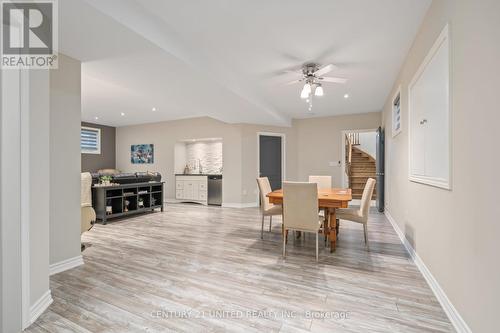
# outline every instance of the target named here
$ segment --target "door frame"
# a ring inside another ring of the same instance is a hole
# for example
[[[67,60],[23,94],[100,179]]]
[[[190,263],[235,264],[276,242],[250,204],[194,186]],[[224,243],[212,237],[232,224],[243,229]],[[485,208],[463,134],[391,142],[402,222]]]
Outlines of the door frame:
[[[260,136],[268,136],[281,137],[281,174],[281,181],[283,182],[286,178],[286,133],[261,132],[257,132],[256,138],[257,142],[257,163],[256,167],[257,173],[256,171],[257,178],[261,177],[260,176]],[[259,195],[257,191],[257,203],[259,200]]]
[[[345,165],[345,157],[346,159],[345,147],[346,143],[345,136],[348,133],[359,133],[376,132],[378,128],[373,128],[375,129],[362,129],[346,130],[342,130],[341,133],[341,162],[341,187],[345,187],[346,182]]]

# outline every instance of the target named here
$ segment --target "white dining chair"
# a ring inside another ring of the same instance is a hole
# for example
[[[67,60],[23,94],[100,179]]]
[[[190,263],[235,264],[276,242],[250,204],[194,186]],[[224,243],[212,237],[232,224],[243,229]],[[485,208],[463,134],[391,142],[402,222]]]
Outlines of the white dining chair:
[[[332,188],[332,178],[331,176],[311,175],[309,177],[309,183],[316,183],[319,190],[320,189],[328,189]]]
[[[309,178],[309,183],[316,183],[318,188],[318,190],[327,189],[331,189],[332,187],[332,177],[330,176],[316,175],[310,175]],[[325,208],[325,210],[321,210],[319,211],[319,215],[323,220],[326,226],[327,221],[326,210]],[[325,233],[324,237],[324,241],[326,246],[328,236]]]
[[[340,208],[336,210],[336,218],[340,220],[340,219],[347,220],[363,224],[365,244],[368,246],[368,237],[367,226],[369,214],[369,209],[376,181],[372,178],[369,178],[364,188],[361,200],[360,208]]]
[[[272,222],[272,217],[278,215],[282,215],[282,207],[279,205],[275,205],[270,203],[269,199],[266,195],[272,191],[269,180],[266,176],[257,178],[257,183],[259,188],[260,196],[260,203],[261,201],[260,207],[262,216],[261,235],[261,239],[263,239],[264,219],[268,215],[270,219],[269,224],[269,232],[271,232]]]
[[[322,222],[318,215],[318,194],[317,185],[313,183],[291,182],[283,182],[283,228],[284,232],[283,243],[283,257],[286,257],[286,243],[288,230],[316,233],[316,261],[318,261],[318,235]]]

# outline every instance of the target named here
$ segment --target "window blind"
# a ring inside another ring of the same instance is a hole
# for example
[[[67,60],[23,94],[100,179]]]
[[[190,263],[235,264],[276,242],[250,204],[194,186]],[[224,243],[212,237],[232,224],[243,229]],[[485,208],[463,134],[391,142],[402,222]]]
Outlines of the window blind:
[[[81,130],[81,152],[83,153],[100,154],[100,129],[96,128],[82,127]]]

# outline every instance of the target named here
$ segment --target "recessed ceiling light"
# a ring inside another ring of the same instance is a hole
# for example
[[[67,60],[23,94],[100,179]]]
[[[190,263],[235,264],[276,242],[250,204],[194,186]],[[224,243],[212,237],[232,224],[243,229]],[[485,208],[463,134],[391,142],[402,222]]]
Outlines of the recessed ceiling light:
[[[346,99],[350,98],[349,97],[349,94],[345,94],[344,97]]]
[[[152,109],[153,113],[154,112],[157,110],[154,106]]]
[[[96,120],[98,120],[100,118],[96,116],[96,117],[93,118]]]
[[[121,116],[125,116],[125,113],[123,112],[121,112]]]

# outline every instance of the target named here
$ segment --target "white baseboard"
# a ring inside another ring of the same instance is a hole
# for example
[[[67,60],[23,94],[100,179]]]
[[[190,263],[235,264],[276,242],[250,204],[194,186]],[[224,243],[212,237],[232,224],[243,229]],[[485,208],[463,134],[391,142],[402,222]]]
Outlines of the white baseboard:
[[[64,260],[50,265],[49,270],[49,274],[52,275],[65,271],[84,264],[84,263],[83,259],[81,255],[75,257]]]
[[[30,325],[34,323],[37,319],[50,305],[53,301],[50,289],[44,293],[30,308]]]
[[[387,209],[386,208],[385,214],[388,219],[417,267],[422,274],[450,320],[456,331],[460,333],[471,333],[471,330],[449,299],[439,284],[425,264],[408,241],[396,222]]]
[[[166,199],[165,204],[169,203],[172,204],[179,204],[183,203],[188,204],[199,204],[205,206],[209,205],[207,201],[192,200],[192,201],[187,200],[173,199]]]
[[[246,208],[257,207],[259,206],[258,202],[255,202],[251,203],[222,203],[222,207],[231,208]]]
[[[258,202],[246,203],[231,203],[223,202],[221,206],[227,208],[245,208],[258,207],[259,205],[259,203]],[[170,199],[166,199],[165,203],[171,203],[173,204],[178,203],[182,203],[187,201],[184,200]]]

